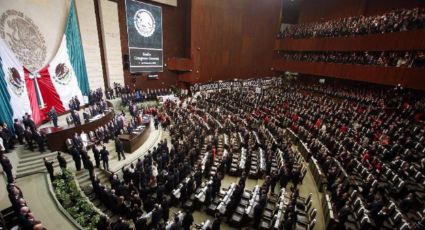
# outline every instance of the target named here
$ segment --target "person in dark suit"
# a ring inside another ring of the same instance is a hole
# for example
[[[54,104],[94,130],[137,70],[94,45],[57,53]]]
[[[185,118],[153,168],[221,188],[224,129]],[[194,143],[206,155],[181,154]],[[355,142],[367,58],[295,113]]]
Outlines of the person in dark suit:
[[[136,221],[135,222],[135,229],[138,230],[143,230],[147,229],[147,222],[146,218],[143,218],[142,216],[142,212],[140,211],[139,210]]]
[[[3,170],[6,174],[8,183],[12,183],[14,181],[12,171],[13,167],[9,159],[5,155],[3,152],[0,152],[0,163],[3,169]]]
[[[161,211],[159,207],[157,206],[159,205],[155,205],[152,211],[152,219],[151,226],[153,229],[157,229],[157,227],[161,218]]]
[[[54,127],[58,127],[57,123],[58,119],[58,117],[54,106],[53,105],[48,113],[48,117],[49,116],[53,123]]]
[[[89,159],[88,158],[86,164],[87,169],[89,172],[90,179],[93,180],[95,176],[94,170],[94,166],[91,160]]]
[[[29,150],[33,151],[34,150],[33,141],[34,141],[32,132],[31,131],[30,126],[29,128],[28,126],[24,132],[25,141],[27,142]]]
[[[15,133],[17,137],[20,144],[24,144],[23,139],[24,141],[24,132],[25,132],[24,128],[18,120],[19,119],[14,119],[14,127]]]
[[[33,133],[37,131],[37,129],[35,123],[31,118],[31,115],[27,115],[27,121],[28,125]]]
[[[8,128],[6,123],[3,123],[0,127],[0,136],[3,140],[3,144],[5,148],[6,153],[7,152],[12,149],[14,148],[14,135],[12,131]]]
[[[255,205],[254,210],[254,228],[257,228],[260,222],[263,211],[263,208],[261,204],[259,203]]]
[[[57,153],[57,158],[59,165],[62,170],[66,170],[67,166],[67,164],[66,159],[62,156],[60,152]]]
[[[162,198],[161,206],[163,213],[163,218],[165,222],[168,221],[169,217],[169,203],[168,199],[164,196]]]
[[[215,218],[212,225],[211,230],[220,230],[221,221],[220,216],[220,214],[218,213],[216,213]]]
[[[77,97],[76,95],[74,99],[76,110],[79,111],[80,109],[80,102],[78,98]]]
[[[185,230],[190,230],[191,225],[193,224],[194,220],[192,213],[192,211],[188,211],[184,217],[182,221],[182,228]]]
[[[124,154],[124,149],[123,142],[118,138],[120,137],[116,137],[115,140],[115,146],[118,157],[119,162],[121,160],[121,156],[123,159],[127,159],[126,158]]]
[[[77,132],[73,135],[75,136],[72,138],[73,145],[78,149],[81,149],[83,145],[83,143],[81,137],[79,136]]]
[[[109,152],[107,151],[105,146],[103,146],[102,150],[100,152],[101,158],[103,162],[103,166],[105,170],[109,171]]]
[[[96,230],[109,230],[110,228],[110,222],[108,218],[109,217],[107,217],[103,215],[101,215],[99,220],[96,225]]]
[[[45,166],[49,174],[51,181],[54,181],[54,172],[53,161],[49,161],[46,157],[43,158]]]
[[[28,117],[28,113],[25,113],[24,117],[23,115],[22,118],[22,122],[24,126],[25,131],[29,126]]]
[[[175,215],[174,220],[170,227],[170,230],[177,230],[181,229],[180,225],[179,221],[180,222],[179,218],[180,217],[176,216]]]
[[[81,157],[79,151],[73,146],[70,151],[72,155],[72,157],[75,163],[76,170],[79,171],[81,170]]]
[[[87,109],[83,111],[83,118],[85,123],[88,123],[90,118],[90,114],[88,110]]]
[[[96,166],[96,168],[99,168],[100,166],[100,152],[98,148],[97,149],[97,145],[94,145],[92,151],[93,153]]]
[[[39,131],[35,131],[33,134],[33,139],[37,142],[38,146],[40,152],[43,153],[45,149],[44,148],[44,140],[43,133],[42,135]]]

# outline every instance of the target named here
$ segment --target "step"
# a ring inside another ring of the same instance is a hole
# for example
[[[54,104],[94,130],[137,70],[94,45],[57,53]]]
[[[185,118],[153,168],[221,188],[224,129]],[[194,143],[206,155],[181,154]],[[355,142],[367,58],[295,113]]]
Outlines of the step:
[[[22,159],[33,157],[40,156],[40,155],[47,154],[51,153],[52,152],[42,153],[38,151],[32,151],[28,149],[24,148],[26,149],[21,150],[21,152],[19,154],[19,158]]]
[[[57,159],[56,154],[44,154],[37,157],[33,157],[28,159],[21,159],[19,162],[18,168],[21,165],[25,165],[32,164],[36,162],[39,162],[44,163],[43,157],[48,157],[50,160],[57,161]],[[63,155],[65,159],[72,159],[72,156],[68,155]]]
[[[37,168],[45,168],[44,161],[37,161],[37,162],[25,164],[23,165],[18,165],[17,170],[17,172],[24,171],[26,171]],[[73,161],[73,160],[69,158],[68,159],[66,158],[67,165],[74,162]],[[54,161],[53,165],[54,167],[59,166],[59,163],[56,161]]]
[[[43,159],[45,157],[50,157],[55,156],[58,154],[54,152],[46,153],[39,153],[39,152],[35,155],[26,157],[26,156],[21,157],[19,161],[20,165],[22,163],[32,162],[31,161]],[[66,156],[65,154],[64,156]]]

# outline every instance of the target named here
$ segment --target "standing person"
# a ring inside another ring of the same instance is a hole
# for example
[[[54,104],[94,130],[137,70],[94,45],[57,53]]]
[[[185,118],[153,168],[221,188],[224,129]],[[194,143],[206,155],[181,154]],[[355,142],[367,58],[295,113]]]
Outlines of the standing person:
[[[66,159],[62,156],[60,152],[58,152],[57,155],[57,159],[59,163],[59,165],[62,170],[66,170],[67,166],[67,164]]]
[[[103,166],[105,170],[109,171],[109,152],[107,151],[105,146],[103,146],[102,150],[100,152],[101,158],[103,162]]]
[[[54,106],[53,105],[48,113],[48,117],[49,116],[53,123],[54,127],[58,127],[57,123],[58,119],[58,117]]]
[[[32,120],[31,115],[27,115],[27,119],[26,120],[28,124],[29,128],[30,128],[32,133],[35,133],[37,130],[36,126],[34,121]]]
[[[3,129],[3,126],[0,126],[0,138],[2,138],[4,151],[7,152],[9,152],[10,148],[10,145],[9,145],[11,137],[7,131]]]
[[[19,119],[14,119],[14,126],[13,124],[15,132],[15,133],[17,136],[18,140],[20,144],[24,144],[23,140],[24,138],[24,132],[25,132],[24,128],[18,120]]]
[[[157,117],[155,117],[154,122],[155,129],[158,130],[159,125],[159,121]]]
[[[36,140],[37,144],[39,148],[39,150],[42,154],[44,151],[44,140],[43,136],[39,131],[35,131],[33,134],[33,139]]]
[[[192,213],[192,211],[188,211],[184,217],[182,221],[182,226],[184,230],[190,230],[191,225],[193,224],[194,220]]]
[[[79,151],[73,146],[71,149],[71,151],[72,157],[75,163],[76,170],[79,171],[81,170],[81,157]]]
[[[220,216],[220,214],[218,213],[216,213],[215,218],[213,222],[211,230],[220,230],[221,221]]]
[[[30,127],[27,127],[25,131],[24,132],[25,141],[27,142],[29,150],[32,151],[34,150],[33,141],[34,141],[32,132],[31,131]]]
[[[49,174],[51,181],[54,181],[54,172],[53,161],[48,161],[46,157],[43,158],[45,166]]]
[[[89,172],[90,179],[93,180],[95,177],[94,170],[94,166],[91,160],[89,159],[91,158],[88,158],[86,163],[87,169]]]
[[[97,145],[96,143],[93,147],[92,151],[93,153],[96,166],[96,168],[99,168],[100,166],[100,152],[98,148],[97,149]]]
[[[10,161],[6,156],[3,151],[0,151],[0,163],[3,169],[3,170],[6,174],[8,183],[12,183],[14,179],[13,178],[12,169],[13,169],[12,165]]]
[[[118,157],[119,162],[121,159],[121,155],[123,159],[127,159],[126,158],[124,154],[124,149],[123,142],[119,139],[118,135],[115,139],[115,146]]]

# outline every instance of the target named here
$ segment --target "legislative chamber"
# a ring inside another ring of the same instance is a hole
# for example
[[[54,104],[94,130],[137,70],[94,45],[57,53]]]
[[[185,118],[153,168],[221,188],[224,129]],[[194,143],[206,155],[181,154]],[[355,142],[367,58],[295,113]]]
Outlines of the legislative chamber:
[[[0,3],[0,230],[86,229],[91,230],[222,230],[240,229],[281,230],[425,230],[425,0],[89,0],[13,0]]]

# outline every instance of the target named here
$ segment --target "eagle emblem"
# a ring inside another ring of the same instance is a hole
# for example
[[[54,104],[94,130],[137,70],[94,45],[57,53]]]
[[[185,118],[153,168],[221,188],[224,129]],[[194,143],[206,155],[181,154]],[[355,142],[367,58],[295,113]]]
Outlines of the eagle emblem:
[[[18,96],[19,96],[23,93],[24,89],[24,82],[21,78],[19,71],[16,68],[12,67],[13,68],[9,68],[8,77],[8,81],[10,84],[12,91]]]
[[[135,13],[134,18],[134,25],[139,34],[144,37],[150,37],[155,31],[156,24],[153,16],[150,11],[144,9],[140,9]]]
[[[64,85],[67,85],[69,82],[71,77],[70,70],[65,63],[60,63],[56,65],[54,79],[57,83]]]

